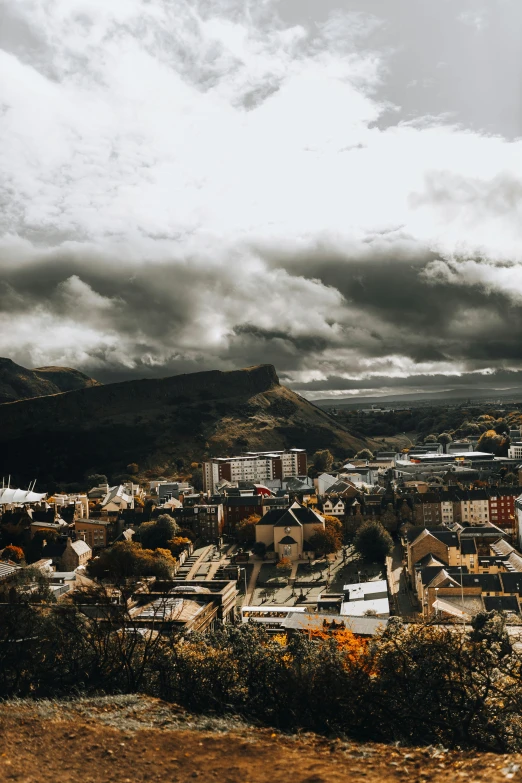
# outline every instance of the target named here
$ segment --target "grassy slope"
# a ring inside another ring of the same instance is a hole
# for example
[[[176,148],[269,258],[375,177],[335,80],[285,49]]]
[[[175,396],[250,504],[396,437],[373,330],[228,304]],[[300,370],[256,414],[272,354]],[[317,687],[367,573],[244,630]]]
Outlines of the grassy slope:
[[[311,453],[319,448],[329,448],[340,457],[364,447],[368,442],[353,437],[349,431],[315,406],[279,384],[274,368],[265,365],[240,371],[200,373],[157,380],[133,381],[78,390],[64,394],[0,405],[0,467],[3,472],[42,478],[49,476],[66,480],[77,480],[91,470],[111,473],[124,470],[128,463],[137,462],[141,469],[157,467],[168,469],[179,459],[199,461],[207,455],[222,455],[247,448],[251,450],[290,447],[304,447]]]

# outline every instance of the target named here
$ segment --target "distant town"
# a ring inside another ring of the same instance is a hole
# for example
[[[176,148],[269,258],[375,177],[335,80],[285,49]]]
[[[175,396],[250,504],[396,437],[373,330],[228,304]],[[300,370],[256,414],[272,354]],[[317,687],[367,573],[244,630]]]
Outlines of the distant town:
[[[346,628],[359,637],[372,637],[396,615],[411,624],[428,620],[469,622],[479,611],[504,611],[515,623],[521,619],[522,581],[522,437],[520,429],[511,429],[507,457],[479,449],[479,436],[458,440],[427,438],[400,451],[362,452],[333,468],[334,458],[326,448],[309,455],[301,448],[256,452],[246,451],[234,456],[212,458],[201,464],[201,487],[196,490],[190,481],[167,479],[130,481],[112,486],[105,475],[90,475],[83,491],[46,493],[43,487],[16,488],[6,476],[0,491],[0,600],[7,604],[22,584],[26,595],[40,601],[42,583],[50,600],[72,604],[103,620],[94,586],[110,587],[138,627],[163,632],[207,631],[220,623],[256,623],[271,633],[294,634],[321,627]],[[166,585],[170,597],[165,607]]]

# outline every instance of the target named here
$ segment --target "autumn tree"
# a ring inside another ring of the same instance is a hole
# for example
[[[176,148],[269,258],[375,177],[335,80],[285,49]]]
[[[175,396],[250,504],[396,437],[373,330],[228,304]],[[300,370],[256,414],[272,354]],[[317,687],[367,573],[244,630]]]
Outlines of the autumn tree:
[[[22,548],[14,545],[7,545],[3,550],[1,554],[1,559],[4,561],[10,561],[18,564],[23,561],[25,556]]]
[[[383,527],[381,523],[375,520],[368,520],[362,525],[357,534],[354,541],[354,546],[357,552],[366,560],[373,562],[383,562],[387,556],[391,553],[393,546],[393,541],[387,530]]]
[[[343,526],[341,521],[336,517],[332,515],[324,515],[325,528],[335,539],[336,548],[335,551],[337,551],[341,548],[342,544],[343,536]]]
[[[371,461],[374,459],[374,455],[371,451],[370,449],[365,448],[356,453],[355,458],[358,459],[363,459]]]
[[[314,528],[315,532],[309,540],[309,544],[312,550],[319,556],[336,553],[341,545],[337,534],[325,525],[325,528],[318,526]]]
[[[478,449],[481,451],[492,453],[498,456],[507,456],[507,453],[509,440],[502,435],[497,433],[494,429],[490,429],[482,434],[478,442]]]
[[[183,550],[188,549],[192,541],[187,537],[181,536],[179,535],[168,541],[167,540],[166,547],[174,557],[179,557],[179,556]]]
[[[139,542],[117,542],[110,548],[103,550],[99,556],[89,562],[88,572],[91,577],[118,582],[123,579],[134,577],[153,576],[160,578],[168,578],[174,575],[176,563],[169,550],[161,548],[154,550],[143,549]]]
[[[292,564],[291,560],[287,557],[282,557],[278,562],[276,567],[280,573],[284,576],[289,576],[292,570]]]
[[[256,524],[260,521],[261,517],[257,515],[253,514],[239,522],[236,531],[237,542],[243,546],[251,546],[255,541],[255,532]]]

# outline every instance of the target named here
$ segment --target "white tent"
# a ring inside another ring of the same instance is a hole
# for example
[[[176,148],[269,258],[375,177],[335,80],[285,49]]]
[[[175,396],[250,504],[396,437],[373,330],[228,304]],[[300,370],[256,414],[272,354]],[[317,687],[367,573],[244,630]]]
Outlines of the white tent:
[[[38,493],[28,490],[16,489],[8,487],[2,487],[0,490],[0,505],[21,504],[28,504],[39,503],[46,497],[46,493]]]

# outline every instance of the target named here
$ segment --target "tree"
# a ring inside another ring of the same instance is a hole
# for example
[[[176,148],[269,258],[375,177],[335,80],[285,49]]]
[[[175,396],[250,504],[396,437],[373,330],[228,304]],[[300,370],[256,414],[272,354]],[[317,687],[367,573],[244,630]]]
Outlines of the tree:
[[[289,576],[292,570],[292,564],[291,560],[287,557],[282,557],[277,564],[276,568],[280,571],[283,576]]]
[[[56,543],[59,537],[57,531],[50,529],[40,529],[35,532],[33,537],[25,548],[25,558],[27,563],[33,563],[41,559],[46,557],[46,549]]]
[[[179,527],[175,520],[168,514],[162,514],[154,521],[142,523],[138,531],[138,537],[143,547],[147,549],[168,548],[168,542],[175,538],[179,531]]]
[[[437,436],[434,434],[429,434],[429,435],[425,437],[424,442],[425,444],[438,442],[437,441]]]
[[[444,432],[438,435],[438,442],[442,444],[446,453],[447,450],[447,446],[453,439],[450,433]]]
[[[364,519],[359,510],[355,515],[351,515],[346,518],[344,524],[344,535],[346,543],[352,543],[359,529],[363,525]]]
[[[325,528],[335,539],[336,547],[335,551],[337,551],[341,548],[342,544],[343,534],[343,526],[341,521],[337,517],[330,515],[324,515],[325,524]]]
[[[341,545],[337,536],[333,531],[325,526],[325,528],[318,526],[314,528],[316,532],[310,537],[309,544],[312,550],[319,556],[336,553]]]
[[[179,535],[174,538],[168,541],[166,547],[174,557],[179,557],[182,551],[186,549],[191,545],[191,541],[188,537],[180,536]]]
[[[383,526],[387,531],[392,532],[396,532],[398,525],[398,520],[391,503],[388,503],[386,510],[381,518],[381,522]]]
[[[264,558],[266,554],[266,545],[264,542],[260,541],[256,541],[253,546],[253,552],[256,556]]]
[[[251,546],[255,541],[255,532],[256,524],[260,521],[261,517],[257,515],[253,514],[240,522],[237,527],[236,536],[238,543],[244,546]]]
[[[412,518],[412,511],[407,501],[404,499],[401,506],[399,510],[399,516],[402,523],[411,522]]]
[[[7,561],[11,561],[15,563],[21,563],[24,559],[24,552],[22,548],[14,545],[9,545],[4,548],[1,556],[2,560]]]
[[[108,480],[106,475],[102,474],[92,474],[87,477],[87,483],[88,489],[99,486],[104,484],[108,484]]]
[[[354,541],[354,546],[357,552],[366,560],[373,562],[383,562],[387,556],[391,553],[393,546],[393,541],[387,530],[383,527],[381,523],[375,520],[368,520],[362,525],[357,534]]]
[[[517,475],[512,472],[508,472],[504,477],[504,480],[506,484],[513,485],[517,483],[518,479]]]
[[[203,473],[200,464],[196,463],[191,463],[191,480],[195,491],[199,491],[203,490]]]
[[[509,440],[505,437],[497,433],[494,429],[490,429],[482,434],[478,442],[478,449],[481,451],[492,453],[498,456],[507,456],[507,453]]]
[[[134,475],[138,473],[139,472],[139,468],[138,464],[133,462],[133,463],[128,464],[126,467],[127,471],[129,474]]]
[[[370,461],[374,459],[374,454],[369,449],[365,448],[356,453],[355,458],[358,459],[363,459],[368,460]]]
[[[155,576],[159,578],[170,578],[174,573],[176,561],[167,549],[160,548],[155,551],[143,549],[140,543],[126,541],[117,543],[110,548],[102,551],[98,557],[90,561],[88,567],[89,576],[100,579],[108,579],[115,582],[128,578],[146,576]]]
[[[313,456],[313,465],[317,473],[328,473],[332,468],[334,457],[328,449],[316,451]]]

